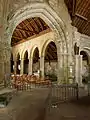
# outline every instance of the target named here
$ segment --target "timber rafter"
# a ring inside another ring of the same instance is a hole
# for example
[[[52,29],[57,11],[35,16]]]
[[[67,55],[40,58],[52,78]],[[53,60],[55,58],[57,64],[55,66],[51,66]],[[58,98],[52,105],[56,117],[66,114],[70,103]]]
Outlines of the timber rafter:
[[[16,46],[17,40],[19,44],[21,40],[26,39],[29,37],[31,37],[40,33],[43,31],[50,29],[49,28],[49,27],[42,19],[38,17],[33,17],[35,18],[30,18],[23,21],[18,25],[14,31],[14,34],[13,32],[11,43],[12,41],[11,45],[13,43],[14,46],[14,42]]]
[[[69,12],[71,16],[72,21],[72,25],[78,28],[78,31],[89,36],[90,36],[90,0],[64,0],[68,9]]]

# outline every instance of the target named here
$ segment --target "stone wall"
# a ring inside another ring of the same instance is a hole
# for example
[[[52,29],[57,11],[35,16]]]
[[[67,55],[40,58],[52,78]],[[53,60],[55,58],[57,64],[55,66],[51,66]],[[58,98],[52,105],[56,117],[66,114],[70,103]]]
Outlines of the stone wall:
[[[24,54],[26,51],[27,49],[28,53],[28,57],[30,60],[30,54],[32,58],[33,57],[33,53],[35,48],[38,47],[39,51],[39,57],[40,57],[42,52],[44,48],[44,47],[48,41],[55,41],[54,35],[53,32],[49,32],[49,33],[44,34],[35,38],[29,40],[28,38],[28,41],[24,42],[20,44],[15,45],[17,46],[12,47],[12,51],[14,59],[14,61],[17,57],[18,52],[20,55],[20,59],[23,58],[24,58]]]
[[[90,37],[85,35],[81,34],[80,41],[80,48],[81,50],[85,48],[86,48],[90,49]]]
[[[0,45],[1,46],[2,46],[1,50],[2,56],[0,60],[2,68],[1,68],[3,72],[1,74],[3,78],[5,73],[6,74],[10,66],[10,55],[11,50],[10,48],[11,38],[13,31],[18,24],[23,20],[29,17],[35,16],[33,17],[37,17],[36,16],[43,18],[51,28],[54,32],[54,34],[51,32],[36,38],[31,41],[32,40],[29,40],[24,43],[19,44],[16,46],[12,48],[13,55],[14,57],[14,62],[16,59],[17,54],[19,51],[20,55],[20,59],[23,59],[24,53],[28,48],[29,58],[31,57],[32,59],[33,51],[37,46],[39,49],[39,55],[41,56],[42,51],[45,44],[49,41],[55,41],[56,44],[57,42],[58,56],[58,78],[63,80],[63,78],[64,74],[62,74],[61,69],[61,67],[67,67],[72,61],[72,54],[73,43],[72,45],[73,38],[73,34],[72,36],[73,31],[72,29],[70,16],[68,13],[67,7],[66,6],[64,2],[64,0],[42,0],[33,0],[35,1],[29,0],[6,0],[6,3],[1,0],[4,4],[2,5],[5,10],[3,10],[3,15],[2,19],[4,27],[3,27],[4,29],[2,35],[1,41],[3,41]],[[4,67],[6,68],[3,68],[3,65],[4,63]],[[8,65],[6,66],[5,66],[6,64]],[[34,15],[31,14],[33,13]],[[7,58],[7,62],[6,61]],[[10,73],[9,71],[8,73]],[[3,44],[4,43],[6,44]]]
[[[52,62],[52,60],[49,64],[49,62],[45,62],[45,74],[47,75],[51,75],[49,74],[53,75],[56,75],[57,77],[57,62]]]

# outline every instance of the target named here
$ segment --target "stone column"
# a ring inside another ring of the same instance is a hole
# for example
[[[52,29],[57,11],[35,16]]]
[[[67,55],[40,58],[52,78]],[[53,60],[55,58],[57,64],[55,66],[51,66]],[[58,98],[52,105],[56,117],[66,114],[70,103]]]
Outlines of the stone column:
[[[64,81],[65,83],[69,83],[68,76],[69,67],[68,64],[68,59],[69,55],[70,54],[66,53],[61,54],[63,55],[63,59],[64,63],[63,62],[64,74]]]
[[[32,69],[33,65],[32,67],[33,62],[33,58],[30,58],[29,61],[28,73],[31,75],[32,75]]]
[[[44,56],[41,56],[40,59],[40,77],[44,78]]]
[[[64,79],[64,60],[63,59],[64,57],[62,51],[63,53],[62,46],[62,42],[60,41],[58,41],[57,46],[57,55],[58,59],[57,68],[57,77],[58,81],[57,79],[58,84],[62,83],[62,82]]]
[[[10,48],[11,44],[9,44],[9,42],[8,36],[9,36],[11,35],[6,36],[8,35],[4,34],[6,33],[7,24],[7,20],[6,17],[7,19],[8,9],[8,5],[10,5],[5,3],[9,1],[3,2],[5,1],[0,1],[0,84],[3,83],[5,83],[4,85],[7,86],[5,85],[6,79],[7,81],[9,77],[6,76],[10,76],[10,52],[11,54]]]
[[[0,60],[0,70],[1,68],[0,73],[0,84],[3,83],[4,83],[4,74],[5,76],[4,68],[4,62]]]
[[[6,88],[7,85],[10,81],[10,72],[11,74],[10,68],[10,66],[11,68],[10,63],[11,49],[9,48],[9,44],[7,42],[3,42],[7,44],[3,45],[5,44],[2,44],[4,48],[5,49],[2,49],[3,54],[2,52],[2,57],[3,58],[0,57],[1,58],[0,61],[1,61],[2,58],[2,61],[2,66],[4,67],[2,67],[0,66],[2,74],[0,77],[3,76],[3,81]]]
[[[74,58],[72,54],[72,58],[71,56],[71,54],[69,59],[71,58],[72,60],[71,62],[71,59],[69,63],[69,61],[68,59],[69,64],[68,65],[68,79],[69,83],[75,83],[75,56]],[[73,59],[74,59],[74,60],[73,61]]]
[[[24,74],[24,59],[22,57],[21,59],[20,68],[21,66],[20,70],[20,74]]]
[[[5,61],[4,64],[4,84],[6,88],[7,84],[9,84],[11,79],[10,76],[11,78],[11,73],[10,66],[11,68],[10,63],[10,59],[9,61]]]
[[[82,86],[82,55],[75,55],[75,75],[76,83],[80,84],[78,85],[81,86]]]

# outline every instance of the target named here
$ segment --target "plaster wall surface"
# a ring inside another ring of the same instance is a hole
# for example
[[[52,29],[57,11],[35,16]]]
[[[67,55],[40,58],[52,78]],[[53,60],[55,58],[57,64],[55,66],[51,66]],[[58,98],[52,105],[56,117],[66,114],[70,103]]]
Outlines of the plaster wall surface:
[[[24,59],[24,54],[26,51],[27,49],[29,57],[29,58],[32,57],[33,57],[33,53],[35,48],[38,47],[39,51],[39,57],[40,57],[42,52],[44,48],[44,45],[49,41],[54,41],[55,40],[54,37],[54,33],[53,32],[49,32],[49,33],[44,34],[35,38],[29,40],[25,42],[19,44],[13,47],[12,46],[12,51],[14,60],[16,60],[18,52],[20,55],[21,60],[23,57]]]

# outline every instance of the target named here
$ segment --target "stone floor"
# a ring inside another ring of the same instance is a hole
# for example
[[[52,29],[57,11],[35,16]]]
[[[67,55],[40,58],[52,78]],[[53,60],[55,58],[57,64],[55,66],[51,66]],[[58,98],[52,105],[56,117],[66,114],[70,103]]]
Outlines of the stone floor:
[[[48,92],[50,91],[46,88],[42,88],[44,89],[38,88],[40,89],[32,89],[32,90],[27,92],[23,91],[24,92],[19,92],[16,94],[8,105],[8,106],[4,108],[0,108],[0,120],[37,120],[35,119],[39,120],[41,119],[41,120],[45,119],[43,118],[44,116],[44,108],[47,104],[46,101],[48,97]]]
[[[69,102],[63,103],[50,107],[47,112],[45,120],[81,120],[79,119],[84,120],[90,120],[90,96],[85,96],[87,97],[81,97],[78,101],[76,100]]]
[[[79,119],[86,120],[90,120],[90,96],[87,96],[87,93],[80,90],[81,94],[81,95],[78,101],[77,100],[69,101],[71,102],[62,103],[52,106],[48,106],[49,110],[48,108],[46,112],[44,111],[46,110],[42,108],[48,107],[47,106],[48,101],[47,101],[49,90],[48,88],[38,88],[34,89],[30,90],[32,91],[24,92],[18,92],[13,98],[7,107],[3,108],[0,109],[0,120],[81,120]],[[83,95],[84,93],[84,97]]]

